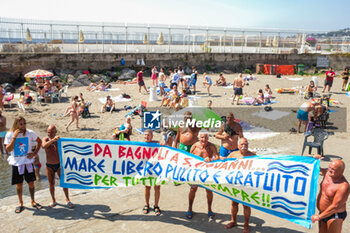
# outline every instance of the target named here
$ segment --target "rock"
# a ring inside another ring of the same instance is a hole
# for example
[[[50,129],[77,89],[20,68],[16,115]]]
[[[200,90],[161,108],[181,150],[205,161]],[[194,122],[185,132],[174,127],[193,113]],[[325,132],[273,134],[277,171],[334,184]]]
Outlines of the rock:
[[[134,70],[127,68],[126,68],[122,70],[120,76],[119,75],[118,80],[129,80],[134,78],[135,76],[136,78],[136,72]]]
[[[60,69],[62,70],[58,70],[57,69],[56,74],[59,75],[74,74],[75,73],[74,70],[66,69]]]
[[[188,67],[187,66],[184,70],[186,74],[191,74],[192,73],[192,69]]]
[[[84,84],[76,80],[73,80],[71,84],[72,87],[79,87],[83,86],[87,86],[89,85],[84,85]]]
[[[75,77],[78,77],[83,74],[83,71],[77,70],[74,74]]]
[[[103,77],[102,76],[95,74],[94,74],[91,79],[91,81],[96,83],[101,82],[99,81],[103,79]]]
[[[119,75],[118,76],[118,72],[113,71],[112,73],[111,71],[111,76],[110,77],[115,80],[118,79]]]
[[[89,76],[85,74],[82,74],[80,75],[74,80],[77,81],[83,84],[83,86],[88,86],[91,82]]]
[[[57,81],[55,80],[61,81],[61,78],[59,76],[55,76],[53,77],[52,77],[51,81],[53,82]]]
[[[75,77],[73,75],[69,74],[67,76],[67,82],[69,85],[73,85],[72,84],[75,79]]]
[[[222,71],[224,72],[222,73],[227,74],[231,74],[235,73],[231,70],[226,69]]]
[[[11,83],[13,84],[17,82],[20,82],[23,76],[21,77],[22,76],[18,73],[2,72],[0,72],[0,83]]]
[[[16,93],[15,92],[16,90],[12,84],[8,83],[5,83],[2,85],[6,92]]]

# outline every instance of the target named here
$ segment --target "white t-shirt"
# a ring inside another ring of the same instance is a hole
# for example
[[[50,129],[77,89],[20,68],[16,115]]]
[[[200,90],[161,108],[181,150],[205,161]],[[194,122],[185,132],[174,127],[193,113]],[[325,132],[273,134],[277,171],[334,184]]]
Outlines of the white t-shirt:
[[[8,159],[8,163],[11,165],[17,166],[25,164],[30,164],[34,162],[34,158],[28,159],[27,156],[28,153],[32,152],[32,147],[36,145],[36,139],[38,138],[37,134],[33,131],[29,129],[26,129],[26,133],[24,137],[23,134],[19,134],[16,139],[15,142],[14,148],[10,153],[10,155]],[[11,141],[13,137],[14,132],[7,132],[6,136],[5,137],[4,144],[6,145],[10,144]]]
[[[178,70],[178,73],[181,77],[185,75],[183,74],[185,74],[183,70],[179,71],[181,70]]]

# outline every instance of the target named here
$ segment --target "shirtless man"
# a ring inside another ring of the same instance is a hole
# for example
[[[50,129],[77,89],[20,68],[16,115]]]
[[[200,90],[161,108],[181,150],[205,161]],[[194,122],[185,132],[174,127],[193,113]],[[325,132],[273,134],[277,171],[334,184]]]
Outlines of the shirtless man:
[[[102,107],[101,111],[102,113],[106,111],[110,112],[111,114],[114,110],[115,108],[115,103],[111,98],[110,96],[107,96],[106,102]]]
[[[223,73],[220,73],[219,78],[216,82],[216,86],[226,86],[226,80],[223,75]]]
[[[315,103],[314,102],[306,103],[308,102],[304,103],[300,106],[300,107],[297,114],[297,118],[299,121],[298,129],[297,132],[300,133],[301,133],[300,129],[302,122],[305,125],[304,130],[304,132],[306,132],[308,120],[309,118],[309,112],[313,112],[315,107]]]
[[[235,78],[233,84],[234,93],[234,97],[232,103],[233,105],[234,103],[234,101],[237,96],[237,101],[236,103],[238,106],[239,102],[240,96],[243,95],[243,88],[245,85],[245,83],[241,73],[240,73],[238,78]]]
[[[198,141],[198,133],[200,130],[200,128],[190,126],[188,127],[178,128],[178,132],[174,141],[172,147],[176,148],[177,147],[177,143],[180,142],[178,148],[184,151],[190,152],[191,150],[191,146]],[[185,122],[185,125],[188,120],[191,121],[192,119],[192,113],[188,111],[186,111],[184,117],[184,124]]]
[[[160,185],[155,185],[154,188],[155,193],[154,196],[154,205],[153,209],[155,213],[156,216],[160,216],[161,215],[161,211],[159,207],[160,191]],[[145,186],[145,194],[144,192],[145,197],[145,201],[146,203],[142,211],[143,211],[144,214],[148,214],[150,210],[150,203],[149,205],[150,196],[151,186]],[[143,133],[144,137],[144,142],[151,143],[159,143],[159,141],[157,141],[153,140],[153,134],[152,130],[148,129]],[[163,145],[164,145],[164,143],[160,144]]]
[[[329,164],[329,168],[320,168],[320,175],[324,176],[324,177],[320,185],[320,190],[319,194],[317,198],[317,207],[320,214],[311,216],[312,222],[319,221],[319,233],[340,233],[342,230],[342,225],[347,215],[346,208],[346,203],[350,193],[350,187],[348,182],[343,175],[345,168],[345,163],[341,160],[335,160]],[[321,158],[320,154],[313,157],[319,159]]]
[[[203,157],[205,162],[208,162],[219,159],[219,156],[216,148],[214,144],[209,142],[208,139],[208,132],[204,131],[200,131],[199,134],[199,141],[194,144],[191,148],[190,153],[191,153],[198,156]],[[187,219],[192,219],[193,215],[193,213],[192,208],[195,197],[196,192],[198,188],[198,185],[191,185],[191,187],[188,198],[189,198],[189,203],[188,210],[186,214]],[[206,189],[207,196],[208,212],[208,218],[212,220],[215,216],[215,214],[213,213],[211,208],[213,199],[213,192],[209,190]]]
[[[245,138],[240,138],[238,142],[238,147],[239,151],[235,151],[230,154],[227,158],[235,158],[239,159],[250,156],[254,156],[256,154],[248,150],[248,140]],[[233,201],[232,200],[231,207],[231,221],[226,225],[226,229],[229,229],[236,226],[237,224],[238,203]],[[245,220],[243,233],[248,233],[249,231],[249,221],[251,213],[251,208],[247,206],[243,205],[244,211],[244,218]]]
[[[49,188],[52,199],[52,201],[49,205],[49,207],[54,207],[57,205],[55,197],[55,173],[57,172],[59,178],[61,174],[60,166],[60,162],[58,150],[57,145],[57,141],[58,141],[60,137],[56,136],[57,131],[55,126],[54,125],[50,125],[47,130],[48,136],[44,138],[42,142],[42,146],[44,149],[46,153],[46,167],[47,175],[49,183]],[[67,206],[70,208],[74,207],[73,203],[70,201],[69,197],[68,188],[63,188],[63,189],[66,199]]]
[[[234,117],[233,113],[228,113],[226,117],[226,122],[225,124],[221,126],[220,130],[216,133],[215,137],[221,140],[220,155],[220,159],[226,159],[226,158],[231,152],[239,150],[238,149],[238,138],[243,138],[243,134],[241,125],[238,123],[234,121]]]

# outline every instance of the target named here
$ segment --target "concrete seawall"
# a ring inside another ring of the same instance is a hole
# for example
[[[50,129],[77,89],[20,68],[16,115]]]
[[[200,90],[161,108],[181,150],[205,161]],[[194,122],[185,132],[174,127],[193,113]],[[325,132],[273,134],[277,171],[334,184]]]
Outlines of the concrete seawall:
[[[110,53],[100,54],[89,53],[75,54],[56,54],[39,53],[35,54],[0,54],[0,81],[5,82],[15,82],[27,72],[37,68],[55,70],[69,69],[70,70],[85,70],[90,69],[94,71],[110,70],[114,67],[121,67],[121,59],[125,60],[125,67],[136,67],[137,60],[143,59],[145,63],[145,67],[149,68],[154,65],[159,67],[172,68],[182,64],[183,67],[200,66],[205,69],[209,67],[214,71],[230,70],[234,72],[240,72],[245,69],[248,68],[254,71],[257,63],[286,65],[297,64],[303,64],[307,67],[316,66],[317,58],[320,54],[248,54],[226,53],[140,53],[116,54]],[[350,56],[344,55],[323,55],[328,57],[329,62],[331,66],[338,70],[350,65]]]

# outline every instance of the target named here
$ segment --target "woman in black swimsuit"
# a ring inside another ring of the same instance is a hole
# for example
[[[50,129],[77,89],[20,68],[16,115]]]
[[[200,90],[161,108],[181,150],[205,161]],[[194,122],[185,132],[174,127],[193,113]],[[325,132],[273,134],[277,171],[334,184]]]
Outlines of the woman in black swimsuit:
[[[345,70],[341,73],[343,81],[342,86],[342,91],[344,91],[348,82],[349,76],[349,68],[345,68]]]

